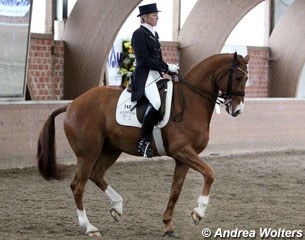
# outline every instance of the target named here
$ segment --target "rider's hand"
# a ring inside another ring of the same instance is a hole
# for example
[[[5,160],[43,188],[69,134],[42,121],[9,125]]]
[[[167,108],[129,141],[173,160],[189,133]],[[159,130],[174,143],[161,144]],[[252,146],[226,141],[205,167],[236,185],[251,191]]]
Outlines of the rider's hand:
[[[180,69],[178,65],[174,64],[168,64],[168,68],[169,72],[173,73],[178,74],[178,73]]]

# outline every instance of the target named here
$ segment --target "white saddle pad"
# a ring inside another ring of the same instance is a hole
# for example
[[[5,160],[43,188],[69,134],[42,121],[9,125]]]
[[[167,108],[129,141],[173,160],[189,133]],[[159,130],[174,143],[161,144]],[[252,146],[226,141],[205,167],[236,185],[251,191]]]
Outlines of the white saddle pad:
[[[118,124],[126,126],[129,126],[141,128],[142,124],[139,122],[137,118],[136,107],[133,109],[133,108],[136,104],[138,102],[131,102],[131,93],[127,92],[126,88],[122,93],[118,101],[118,102],[116,110],[116,120]],[[165,112],[163,120],[156,126],[154,127],[162,128],[167,124],[170,117],[171,103],[172,102],[173,84],[171,81],[168,81],[167,84],[166,102],[165,105]]]

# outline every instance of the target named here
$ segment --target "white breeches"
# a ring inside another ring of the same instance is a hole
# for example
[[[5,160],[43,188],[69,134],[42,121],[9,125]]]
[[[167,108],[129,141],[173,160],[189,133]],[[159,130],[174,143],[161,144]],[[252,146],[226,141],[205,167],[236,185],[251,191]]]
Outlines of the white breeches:
[[[155,109],[158,110],[161,106],[161,101],[160,97],[156,83],[161,79],[162,79],[159,72],[158,71],[150,70],[146,83],[145,88],[145,95],[146,97]]]

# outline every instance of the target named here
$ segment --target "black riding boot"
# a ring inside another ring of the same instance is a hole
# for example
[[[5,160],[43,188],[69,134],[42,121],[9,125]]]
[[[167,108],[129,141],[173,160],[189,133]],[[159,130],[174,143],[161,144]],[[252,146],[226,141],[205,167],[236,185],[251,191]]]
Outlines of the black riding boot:
[[[149,104],[144,115],[142,126],[141,135],[140,139],[138,143],[138,152],[142,154],[143,154],[144,157],[152,158],[153,156],[153,152],[151,144],[151,139],[153,128],[157,121],[158,111],[150,104]]]

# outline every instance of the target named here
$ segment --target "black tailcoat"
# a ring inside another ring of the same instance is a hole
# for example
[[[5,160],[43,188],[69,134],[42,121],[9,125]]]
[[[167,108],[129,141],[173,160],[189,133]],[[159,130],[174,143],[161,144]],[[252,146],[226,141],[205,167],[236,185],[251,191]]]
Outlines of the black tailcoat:
[[[135,54],[136,60],[136,66],[131,83],[132,85],[132,90],[131,101],[136,101],[140,100],[144,93],[145,86],[149,71],[154,70],[161,72],[168,72],[168,65],[162,60],[162,56],[161,47],[157,32],[155,37],[149,30],[143,26],[139,27],[133,34],[131,41],[132,46]]]

